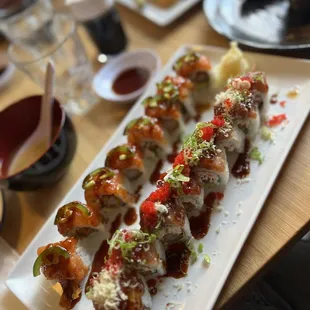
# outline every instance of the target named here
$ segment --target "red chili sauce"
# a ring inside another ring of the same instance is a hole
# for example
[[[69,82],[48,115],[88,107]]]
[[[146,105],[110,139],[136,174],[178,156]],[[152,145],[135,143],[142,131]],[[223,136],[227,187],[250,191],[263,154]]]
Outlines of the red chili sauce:
[[[145,85],[148,80],[150,75],[149,71],[145,68],[141,67],[133,67],[135,68],[130,68],[120,73],[116,78],[113,83],[112,89],[116,94],[123,95],[129,94],[139,89]]]

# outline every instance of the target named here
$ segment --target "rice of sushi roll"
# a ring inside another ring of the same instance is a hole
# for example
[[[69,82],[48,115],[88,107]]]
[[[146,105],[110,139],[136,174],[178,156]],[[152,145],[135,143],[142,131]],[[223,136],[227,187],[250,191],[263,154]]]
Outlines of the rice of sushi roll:
[[[125,265],[137,271],[143,275],[164,275],[166,272],[165,260],[166,261],[164,248],[162,243],[157,238],[155,235],[145,233],[140,230],[127,230],[123,229],[115,232],[109,243],[109,254],[111,255],[113,251],[119,251]]]
[[[75,237],[80,238],[88,236],[92,232],[102,228],[102,215],[96,209],[94,210],[86,205],[78,201],[74,201],[63,206],[59,209],[55,218],[54,225],[57,225],[58,230],[60,234],[66,237]]]
[[[146,116],[142,116],[142,117],[132,120],[126,127],[124,134],[127,135],[127,139],[129,144],[134,145],[140,149],[144,156],[153,160],[156,159],[163,159],[170,151],[171,147],[169,148],[168,142],[169,140],[166,135],[164,131],[160,125],[157,119]]]
[[[88,274],[88,268],[84,263],[82,257],[77,252],[77,239],[73,238],[68,238],[66,240],[40,247],[37,252],[38,256],[33,266],[33,276],[36,277],[43,273],[47,280],[55,280],[61,285],[62,293],[59,305],[67,309],[71,309],[79,301],[82,291],[80,284]]]
[[[249,89],[245,88],[240,89],[232,88],[228,88],[226,91],[221,93],[216,96],[216,100],[214,108],[214,112],[215,116],[220,117],[229,117],[236,126],[242,130],[247,138],[251,139],[255,137],[260,127],[260,115],[257,104],[254,99],[254,95]],[[243,84],[249,87],[247,83]]]
[[[195,102],[193,96],[193,91],[194,85],[189,79],[179,76],[166,76],[162,82],[157,84],[157,93],[165,97],[165,98],[175,100],[181,103],[182,113],[186,122],[190,118],[196,117],[196,111]]]
[[[269,104],[268,95],[269,87],[267,81],[266,76],[264,72],[250,72],[248,75],[251,82],[251,89],[253,93],[255,99],[254,99],[257,103],[260,113],[262,120],[266,119],[269,108]]]
[[[161,95],[157,95],[153,97],[148,97],[144,99],[143,103],[145,110],[145,115],[149,116],[158,120],[161,126],[165,131],[170,143],[172,144],[179,140],[184,129],[184,120],[181,112],[182,107],[179,101],[167,98]]]
[[[216,128],[216,143],[219,147],[224,149],[229,152],[235,152],[242,153],[244,149],[245,135],[243,131],[235,125],[229,117],[215,117],[212,121]]]
[[[163,183],[159,188],[150,195],[148,199],[143,202],[140,208],[140,225],[142,231],[150,234],[154,234],[165,244],[180,242],[189,240],[191,237],[189,222],[184,207],[175,199],[171,196],[171,188],[169,183]]]
[[[195,173],[206,187],[210,187],[226,185],[229,178],[229,173],[225,150],[218,147],[215,143],[215,131],[214,126],[210,121],[205,123],[198,123],[193,134],[188,137],[183,146],[183,152],[185,161],[191,168],[193,173]]]
[[[106,262],[102,270],[98,273],[93,273],[92,277],[86,289],[86,295],[93,303],[96,309],[101,310],[116,310],[120,309],[133,310],[141,309],[142,310],[150,310],[152,307],[152,300],[144,277],[136,271],[124,267],[120,258],[111,256]]]
[[[105,163],[105,166],[109,168],[118,170],[131,181],[137,180],[140,177],[145,173],[145,169],[143,159],[143,153],[134,145],[124,144],[114,148],[108,152]]]
[[[84,190],[85,199],[88,206],[94,210],[98,210],[103,213],[104,216],[106,212],[117,210],[119,208],[126,208],[131,207],[134,205],[136,198],[133,193],[127,189],[131,187],[127,183],[125,178],[121,175],[119,171],[106,168],[98,168],[87,176],[84,180],[82,185]]]
[[[209,104],[212,99],[213,101],[214,93],[212,87],[214,82],[214,78],[213,74],[211,70],[211,64],[209,60],[206,56],[194,51],[190,51],[185,55],[179,58],[174,65],[173,68],[177,74],[192,81],[194,85],[194,89],[193,94],[195,101],[201,104]]]

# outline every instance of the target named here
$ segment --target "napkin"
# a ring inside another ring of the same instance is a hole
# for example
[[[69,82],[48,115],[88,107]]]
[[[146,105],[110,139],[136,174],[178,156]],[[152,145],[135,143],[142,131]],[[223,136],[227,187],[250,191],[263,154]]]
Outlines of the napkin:
[[[24,310],[28,309],[10,292],[10,290],[6,287],[5,282],[10,272],[19,258],[19,256],[15,250],[8,245],[4,239],[0,237],[0,309],[3,310]]]

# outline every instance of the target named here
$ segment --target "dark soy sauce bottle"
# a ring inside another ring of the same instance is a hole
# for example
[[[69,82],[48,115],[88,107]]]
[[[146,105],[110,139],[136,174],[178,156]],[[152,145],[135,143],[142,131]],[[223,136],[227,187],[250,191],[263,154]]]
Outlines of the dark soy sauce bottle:
[[[107,55],[115,55],[125,50],[127,43],[127,38],[121,22],[119,14],[114,5],[114,0],[67,0],[67,4],[70,8],[72,13],[76,19],[84,25],[100,52]]]

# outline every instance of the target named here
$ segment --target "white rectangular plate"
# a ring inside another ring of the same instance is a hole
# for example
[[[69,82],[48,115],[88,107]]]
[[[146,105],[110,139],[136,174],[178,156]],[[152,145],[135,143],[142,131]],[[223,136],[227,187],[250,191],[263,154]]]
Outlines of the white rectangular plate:
[[[137,6],[134,0],[116,0],[121,4],[137,12],[153,22],[160,26],[165,26],[169,24],[179,17],[185,12],[195,5],[201,0],[179,0],[179,2],[169,8],[165,9],[156,6],[151,4],[145,4],[144,8],[140,9]]]
[[[168,302],[176,302],[182,306],[173,309],[211,309],[215,302],[228,275],[255,221],[288,153],[294,142],[309,112],[310,83],[295,100],[289,100],[286,96],[287,91],[296,85],[304,85],[309,77],[310,67],[310,62],[302,60],[258,54],[245,53],[251,64],[255,64],[259,70],[265,71],[271,88],[270,93],[279,92],[279,100],[287,100],[285,109],[278,104],[271,106],[270,114],[286,113],[289,121],[285,126],[281,126],[274,130],[275,140],[274,144],[257,139],[256,143],[266,158],[264,162],[260,167],[256,162],[251,162],[251,173],[248,182],[241,182],[231,177],[225,191],[225,196],[222,203],[223,211],[214,211],[211,218],[211,225],[208,235],[200,241],[204,243],[204,250],[211,258],[211,264],[207,267],[202,262],[202,255],[194,265],[190,266],[188,277],[177,280],[170,278],[166,279],[161,285],[165,291],[159,290],[158,294],[153,298],[153,310],[165,309]],[[56,211],[55,211],[29,246],[10,275],[6,283],[12,291],[25,305],[33,310],[37,309],[58,308],[57,304],[59,299],[51,288],[51,284],[42,277],[32,278],[32,266],[36,256],[37,247],[62,239],[53,223]],[[103,148],[61,203],[62,205],[73,200],[79,200],[84,201],[83,192],[81,186],[83,178],[94,169],[100,167],[104,162],[107,151],[126,140],[123,134],[124,127],[132,119],[144,113],[141,104],[142,98],[133,107],[109,141]],[[184,46],[178,50],[163,70],[156,78],[145,93],[145,97],[155,93],[155,81],[159,81],[172,71],[172,65],[178,57],[185,53],[188,47]],[[213,65],[218,64],[226,50],[212,47],[200,47],[209,57]],[[92,309],[92,304],[83,296],[81,301],[74,309],[81,310]],[[140,202],[155,188],[149,184],[145,184]],[[210,120],[213,116],[212,109],[204,114],[203,120]],[[194,123],[186,127],[188,133],[193,129]],[[96,246],[92,246],[91,251],[95,251]],[[91,238],[96,239],[97,235],[93,234]]]

